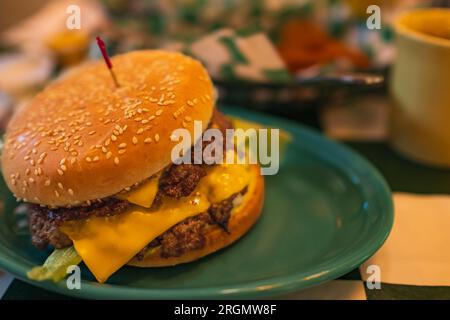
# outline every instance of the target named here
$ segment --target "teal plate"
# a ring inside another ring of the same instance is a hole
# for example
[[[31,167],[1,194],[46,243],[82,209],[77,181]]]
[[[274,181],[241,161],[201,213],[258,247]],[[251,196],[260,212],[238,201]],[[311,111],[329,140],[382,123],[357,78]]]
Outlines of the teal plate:
[[[83,298],[142,299],[248,298],[271,297],[313,286],[336,278],[356,268],[375,253],[388,236],[393,222],[393,207],[389,188],[379,173],[364,159],[348,149],[325,138],[311,130],[285,120],[227,107],[226,113],[286,130],[292,134],[293,140],[285,152],[279,174],[265,177],[266,187],[265,206],[260,220],[241,240],[229,247],[190,264],[158,269],[122,268],[103,285],[96,283],[87,268],[82,266],[82,281],[80,290],[68,290],[64,280],[58,283],[29,281],[25,274],[32,266],[42,264],[49,252],[40,252],[31,246],[28,233],[24,224],[24,211],[15,209],[17,205],[2,181],[0,187],[2,204],[0,216],[0,267],[21,279],[43,288],[64,294]]]

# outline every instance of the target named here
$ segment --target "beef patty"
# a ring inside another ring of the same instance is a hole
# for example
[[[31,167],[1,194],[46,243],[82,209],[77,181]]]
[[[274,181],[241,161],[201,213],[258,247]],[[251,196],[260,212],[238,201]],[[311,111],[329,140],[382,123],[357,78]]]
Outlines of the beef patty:
[[[234,204],[233,203],[236,198],[243,195],[247,192],[247,186],[242,190],[234,194],[228,198],[218,203],[211,205],[209,209],[205,212],[195,216],[187,218],[174,226],[152,241],[135,256],[140,260],[144,258],[149,249],[160,246],[159,254],[162,258],[177,257],[191,250],[201,249],[206,244],[205,231],[207,226],[215,226],[219,227],[228,233],[228,224]]]
[[[201,178],[205,176],[207,173],[205,168],[206,164],[194,164],[194,147],[191,150],[191,164],[186,164],[172,165],[166,170],[164,172],[159,181],[159,191],[160,195],[164,195],[177,198],[190,195],[191,193],[196,187]],[[217,128],[222,132],[222,136],[225,137],[226,129],[232,128],[231,122],[218,111],[214,109],[213,115],[208,128]],[[202,143],[202,150],[211,143],[215,142],[214,140],[210,142],[202,140],[198,143]],[[217,141],[218,143],[222,143],[222,141]],[[223,144],[224,149],[227,147]]]
[[[93,215],[98,216],[110,216],[124,212],[126,208],[130,206],[129,202],[117,199],[112,197],[93,203],[88,206],[84,206],[68,208],[58,208],[54,209],[33,204],[29,204],[28,216],[33,245],[40,249],[46,248],[49,244],[56,248],[63,248],[72,245],[72,241],[58,229],[64,221],[83,220]]]

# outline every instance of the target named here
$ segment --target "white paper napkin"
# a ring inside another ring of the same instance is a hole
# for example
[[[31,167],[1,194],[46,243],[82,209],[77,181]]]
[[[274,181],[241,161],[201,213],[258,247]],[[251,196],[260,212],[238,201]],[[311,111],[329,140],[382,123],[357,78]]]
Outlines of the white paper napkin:
[[[444,195],[420,195],[401,193],[394,194],[395,218],[393,229],[388,239],[379,251],[360,268],[361,274],[364,280],[369,276],[366,272],[368,265],[379,265],[381,273],[381,283],[430,286],[450,286],[450,196]]]

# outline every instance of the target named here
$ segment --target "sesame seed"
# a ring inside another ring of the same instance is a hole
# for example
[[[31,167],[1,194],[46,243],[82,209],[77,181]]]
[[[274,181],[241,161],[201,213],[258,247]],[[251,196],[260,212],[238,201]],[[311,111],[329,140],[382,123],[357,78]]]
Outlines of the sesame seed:
[[[106,156],[106,160],[107,159],[111,158],[112,154],[111,152],[107,152]]]
[[[126,149],[122,149],[118,151],[118,155],[119,153],[120,155],[125,153],[126,151]]]
[[[31,157],[27,155],[27,156],[24,157],[25,162],[26,161],[30,159]]]
[[[35,161],[32,159],[31,161],[30,159],[30,163],[33,167],[35,165]]]
[[[143,124],[145,124],[149,122],[150,121],[145,119],[140,122]]]
[[[117,166],[119,163],[119,158],[117,157],[114,158],[114,162]]]
[[[144,141],[144,143],[151,143],[152,142],[152,138],[148,137],[150,138],[146,138]]]
[[[54,190],[55,196],[58,197],[60,196],[59,192],[56,190]]]
[[[51,183],[51,181],[50,180],[46,180],[44,184],[45,186],[49,186]]]
[[[95,156],[92,161],[95,162],[99,161],[99,156]]]
[[[120,148],[126,148],[127,144],[126,143],[122,143],[117,146]]]
[[[76,158],[71,158],[70,162],[72,165],[76,162]]]
[[[72,197],[74,194],[73,190],[69,188],[68,191],[68,192]]]
[[[102,151],[103,153],[107,153],[107,151],[106,147],[102,146]]]
[[[64,165],[59,166],[61,167],[61,170],[66,171],[67,169],[68,168]]]
[[[59,175],[63,175],[64,173],[61,169],[57,169],[57,171]]]
[[[188,116],[185,116],[185,120],[188,122],[192,121],[192,118]]]
[[[189,106],[193,107],[194,105],[194,103],[192,101],[188,100],[187,103]]]
[[[116,141],[117,139],[118,138],[114,135],[111,135],[111,139],[112,141]]]
[[[89,157],[87,157],[85,158],[86,162],[90,162],[93,160]]]
[[[134,136],[133,135],[132,142],[135,146],[138,142],[138,139]]]
[[[156,116],[160,116],[163,112],[163,111],[164,110],[160,109],[156,111],[155,114]]]
[[[143,133],[144,129],[143,128],[139,128],[137,132],[138,135]]]
[[[30,183],[34,183],[35,180],[31,177],[28,179]]]
[[[64,164],[66,160],[66,158],[65,158],[61,159],[62,160],[58,163],[61,165],[65,165]]]
[[[63,190],[64,189],[62,183],[61,182],[57,182],[59,183],[57,184],[60,189]]]

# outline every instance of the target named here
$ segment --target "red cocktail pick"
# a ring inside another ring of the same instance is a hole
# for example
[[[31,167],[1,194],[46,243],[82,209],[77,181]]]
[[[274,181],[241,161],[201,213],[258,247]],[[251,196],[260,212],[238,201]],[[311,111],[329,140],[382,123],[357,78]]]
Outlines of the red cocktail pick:
[[[101,38],[97,36],[96,38],[97,44],[101,52],[109,71],[113,79],[114,83],[117,88],[119,87],[119,84],[116,77],[114,72],[112,68],[113,67],[110,59],[106,50],[106,47],[104,42]]]

